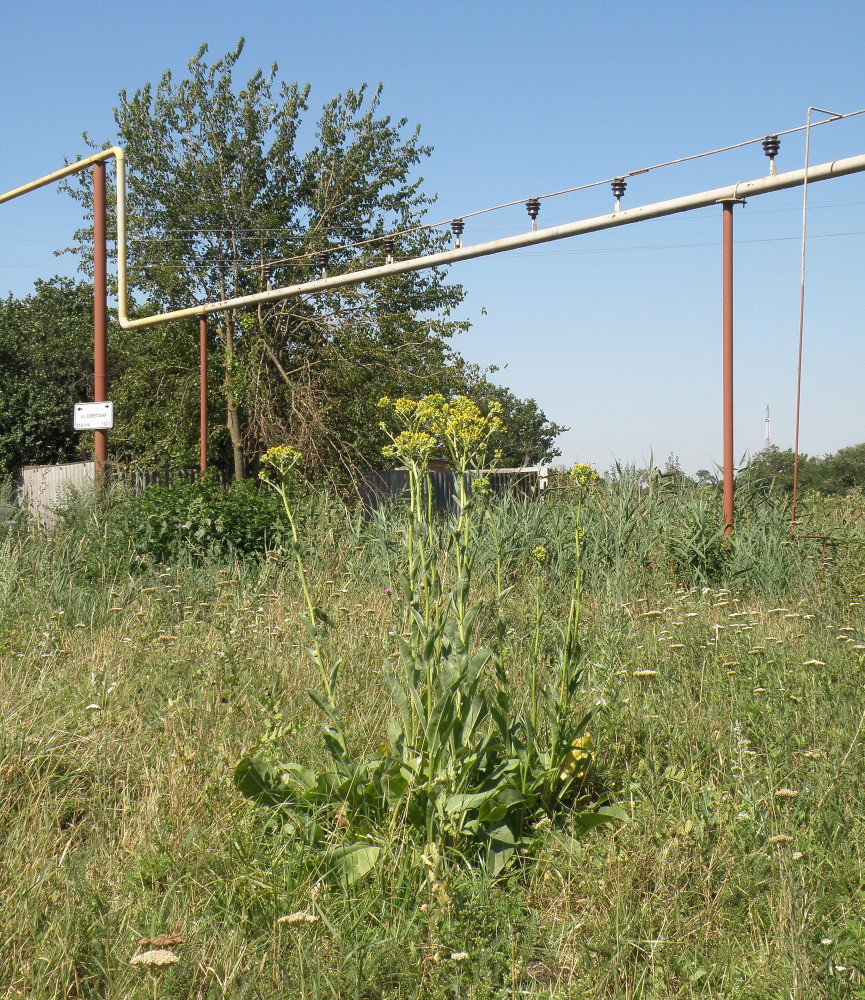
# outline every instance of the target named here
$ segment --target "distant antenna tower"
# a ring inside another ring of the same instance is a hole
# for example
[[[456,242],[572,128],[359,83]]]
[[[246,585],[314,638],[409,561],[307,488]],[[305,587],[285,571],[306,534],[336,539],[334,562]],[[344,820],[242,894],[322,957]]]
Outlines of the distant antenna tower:
[[[770,409],[768,403],[765,407],[764,428],[765,428],[764,435],[764,450],[769,449],[772,445],[770,423]]]

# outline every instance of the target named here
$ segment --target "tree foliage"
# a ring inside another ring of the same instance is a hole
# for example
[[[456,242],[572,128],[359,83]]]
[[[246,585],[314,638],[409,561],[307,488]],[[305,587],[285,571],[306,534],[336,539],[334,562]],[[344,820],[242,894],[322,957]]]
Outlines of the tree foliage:
[[[80,432],[73,431],[73,407],[75,403],[92,398],[93,364],[92,287],[67,279],[55,278],[50,281],[37,281],[34,292],[21,300],[9,296],[0,302],[0,479],[12,476],[21,466],[77,460]]]
[[[865,488],[865,442],[842,448],[833,454],[817,457],[800,454],[798,470],[798,487],[800,492],[811,490],[826,494],[842,494],[855,487]],[[737,481],[759,489],[792,492],[794,472],[794,453],[792,449],[780,449],[776,446],[770,446],[753,457],[746,468],[740,472]]]
[[[425,194],[415,170],[431,150],[420,142],[419,129],[382,113],[382,88],[349,90],[328,101],[312,124],[308,119],[310,87],[280,82],[276,64],[237,87],[233,74],[243,49],[242,39],[233,51],[208,65],[206,44],[189,62],[189,76],[177,83],[167,71],[155,87],[148,83],[131,95],[123,91],[115,111],[116,140],[127,152],[129,279],[144,312],[178,308],[308,280],[319,275],[315,255],[327,250],[329,271],[377,265],[386,260],[382,237],[397,232],[396,255],[413,256],[443,248],[447,237],[422,225],[432,198]],[[216,435],[217,446],[224,442],[236,475],[242,477],[249,459],[277,441],[291,441],[315,464],[354,467],[376,460],[380,443],[374,406],[378,396],[465,390],[469,370],[446,340],[467,325],[452,316],[464,290],[436,269],[389,278],[372,284],[219,315],[212,324],[212,406],[224,412],[226,435]],[[509,397],[522,432],[541,434],[528,451],[549,450],[556,429],[534,405]],[[183,356],[182,333],[145,335],[137,342],[165,347],[172,338]],[[81,177],[67,189],[92,212],[90,181]],[[87,267],[90,231],[82,230],[78,251]],[[145,356],[136,365],[140,386],[147,383]]]
[[[503,467],[516,467],[533,465],[549,461],[562,453],[555,445],[556,438],[569,429],[548,420],[535,401],[531,399],[520,399],[508,389],[494,383],[481,371],[474,369],[463,393],[470,396],[487,409],[492,402],[500,405],[505,426],[498,443]]]

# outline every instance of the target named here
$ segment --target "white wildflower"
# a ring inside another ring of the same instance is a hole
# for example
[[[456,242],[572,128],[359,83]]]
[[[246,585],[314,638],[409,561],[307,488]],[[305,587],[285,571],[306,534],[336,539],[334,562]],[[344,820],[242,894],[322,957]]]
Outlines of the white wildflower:
[[[166,949],[155,949],[140,953],[131,959],[130,965],[140,965],[150,967],[162,967],[175,964],[179,961],[179,956],[173,952]]]

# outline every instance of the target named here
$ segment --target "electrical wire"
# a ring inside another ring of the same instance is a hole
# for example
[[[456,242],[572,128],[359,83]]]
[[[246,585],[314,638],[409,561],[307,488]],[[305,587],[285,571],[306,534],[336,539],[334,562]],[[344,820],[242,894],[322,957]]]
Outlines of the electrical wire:
[[[127,234],[127,242],[145,243],[149,242],[158,243],[191,241],[202,234],[218,235],[228,230],[194,230],[186,228],[167,229],[159,236]],[[67,230],[57,228],[36,230],[28,228],[28,233],[41,232],[43,236],[0,236],[0,244],[53,243],[58,235],[67,234]],[[822,209],[829,209],[865,205],[865,199],[856,198],[838,201],[814,202],[809,198],[809,213]],[[801,202],[762,208],[749,207],[748,216],[797,212],[801,215]],[[710,208],[694,209],[690,213],[668,217],[667,223],[688,223],[709,217]],[[247,229],[234,231],[239,235],[247,238],[291,233],[293,231],[284,229]],[[475,230],[483,233],[509,232],[517,220],[512,218]],[[549,219],[551,226],[571,221],[570,215]]]
[[[627,178],[645,174],[665,167],[684,163],[738,149],[761,142],[764,137],[760,136],[719,147],[643,167],[616,176]],[[450,224],[453,218],[433,223],[428,223],[394,232],[385,236],[377,236],[328,248],[330,253],[362,248],[374,244],[380,244],[384,238],[394,239],[444,227]],[[199,238],[203,235],[217,236],[230,230],[228,228],[201,230],[175,228],[157,236],[129,234],[129,241],[144,243],[150,241],[165,243],[167,239],[178,242]],[[806,147],[810,141],[810,129],[865,114],[865,109],[836,115],[825,111],[830,117],[814,122],[810,122],[810,112],[817,108],[809,108],[809,120],[806,124],[772,134],[780,137],[806,131]],[[316,250],[301,254],[270,260],[252,265],[243,265],[243,270],[258,271],[277,266],[309,264],[316,254]],[[247,238],[298,235],[296,229],[274,228],[233,230],[236,234]],[[609,184],[616,179],[612,177],[551,192],[537,196],[540,201]],[[526,199],[516,199],[466,213],[456,217],[461,219],[476,218],[490,213],[525,204]],[[220,260],[213,264],[238,264],[236,260]],[[838,207],[862,202],[856,201],[836,203]],[[671,244],[650,248],[657,249],[678,246]],[[807,176],[803,188],[807,199]],[[859,235],[854,233],[828,234],[829,235]],[[2,267],[14,267],[19,265],[3,264]],[[578,252],[612,252],[608,251],[573,251]],[[170,260],[165,263],[181,263],[176,260]],[[736,241],[743,243],[764,241]],[[773,211],[789,211],[780,208]],[[621,248],[623,252],[631,248]],[[779,240],[789,239],[781,236]]]
[[[654,170],[695,160],[762,142],[765,136],[761,136],[698,153],[665,161],[600,180],[536,196],[540,201],[609,184],[619,178],[628,178],[648,173]],[[464,220],[523,204],[528,199],[522,198],[455,216],[436,223],[426,224],[389,234],[389,238],[395,239],[427,230],[442,228],[456,219]],[[805,130],[810,137],[810,128],[865,114],[865,108],[856,111],[837,115],[827,112],[831,117],[815,122],[808,121],[806,125],[772,133],[776,136],[790,135]],[[256,270],[313,257],[315,253],[311,252],[296,256],[276,259],[249,269]],[[364,240],[350,243],[328,249],[334,252],[381,242],[386,237],[378,236]]]
[[[720,240],[628,246],[600,247],[587,249],[551,250],[536,248],[529,251],[510,251],[509,257],[514,258],[585,255],[658,251],[677,249],[707,248],[720,246]],[[10,268],[23,268],[50,263],[51,259],[43,258],[24,259],[20,258],[0,258],[0,270]],[[782,242],[799,242],[800,236],[778,236],[735,240],[736,246]],[[865,236],[865,230],[857,230],[828,233],[809,234],[806,239],[811,240],[861,236]],[[231,260],[213,261],[214,264],[232,265],[237,262]],[[184,261],[172,260],[166,262],[180,265]]]

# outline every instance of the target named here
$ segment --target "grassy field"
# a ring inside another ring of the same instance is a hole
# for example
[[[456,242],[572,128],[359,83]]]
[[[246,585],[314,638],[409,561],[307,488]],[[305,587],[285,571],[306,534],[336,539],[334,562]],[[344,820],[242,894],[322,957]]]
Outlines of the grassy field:
[[[801,531],[836,538],[823,561],[819,539],[790,540],[784,504],[744,496],[732,545],[719,539],[717,496],[687,484],[641,484],[626,475],[618,482],[552,492],[543,503],[490,502],[472,542],[476,643],[494,646],[514,692],[527,698],[532,668],[554,663],[579,563],[582,573],[580,712],[592,710],[593,767],[583,806],[617,803],[630,820],[590,831],[577,842],[561,836],[566,814],[534,828],[532,845],[496,877],[459,855],[447,855],[434,883],[406,828],[393,821],[378,832],[382,861],[351,885],[334,878],[318,842],[268,822],[270,813],[238,792],[232,774],[244,753],[323,766],[322,715],[305,693],[318,682],[300,615],[305,605],[292,552],[276,548],[257,558],[179,551],[170,561],[140,557],[136,541],[112,531],[112,515],[80,499],[64,527],[47,539],[18,528],[0,541],[0,996],[34,998],[504,998],[849,998],[865,996],[865,691],[865,505],[860,497],[807,501]],[[352,753],[362,755],[386,745],[391,708],[382,680],[412,622],[398,584],[407,520],[398,510],[368,519],[320,497],[298,514],[300,547],[311,597],[333,624],[318,631],[321,657],[344,660],[336,698]],[[146,940],[175,931],[177,962],[160,969],[129,964]],[[327,842],[338,843],[345,821],[335,813],[325,820]],[[584,551],[580,564],[573,548],[578,508]]]

